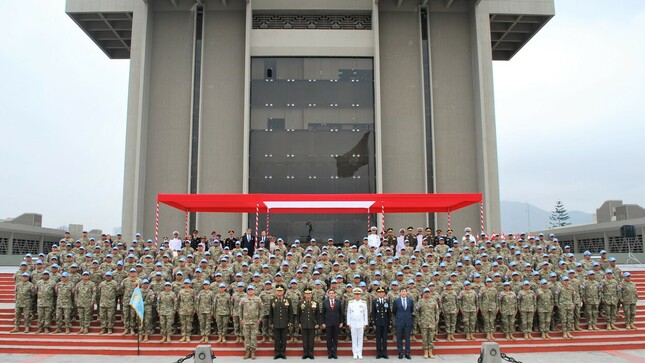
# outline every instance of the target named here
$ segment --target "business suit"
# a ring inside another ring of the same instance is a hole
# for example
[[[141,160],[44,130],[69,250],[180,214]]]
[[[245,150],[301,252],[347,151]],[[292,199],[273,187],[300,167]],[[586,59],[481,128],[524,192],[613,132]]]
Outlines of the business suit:
[[[241,248],[247,248],[248,250],[248,255],[252,257],[255,251],[255,236],[252,234],[248,235],[244,234],[241,239]]]
[[[391,312],[392,306],[389,298],[384,297],[382,298],[376,298],[372,300],[372,322],[376,329],[376,354],[377,358],[382,357],[387,357],[387,338],[389,326],[391,318]]]
[[[343,301],[337,298],[331,299],[328,298],[323,301],[322,308],[322,321],[325,326],[326,334],[328,357],[336,357],[338,344],[339,330],[341,324],[344,324],[345,318]]]
[[[395,318],[396,324],[397,350],[400,356],[404,354],[409,357],[410,351],[410,338],[412,327],[412,314],[414,307],[414,301],[409,297],[405,298],[406,300],[404,305],[403,298],[399,297],[393,302],[392,314]],[[405,352],[403,349],[403,340],[405,340]]]

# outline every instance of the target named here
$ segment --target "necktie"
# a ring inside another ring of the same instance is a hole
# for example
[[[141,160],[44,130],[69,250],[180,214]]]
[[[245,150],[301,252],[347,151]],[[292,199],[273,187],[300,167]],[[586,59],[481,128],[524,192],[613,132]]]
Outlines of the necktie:
[[[407,300],[405,297],[403,300],[403,310],[406,310],[407,308]]]
[[[331,306],[332,311],[334,308],[334,299],[333,299],[331,301],[330,299]]]

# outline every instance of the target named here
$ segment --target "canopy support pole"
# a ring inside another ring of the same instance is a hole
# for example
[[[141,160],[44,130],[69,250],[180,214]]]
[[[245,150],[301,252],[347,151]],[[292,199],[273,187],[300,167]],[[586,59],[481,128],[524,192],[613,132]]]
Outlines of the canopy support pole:
[[[386,233],[385,216],[384,207],[384,203],[382,200],[381,211],[381,215],[382,233],[384,234]]]
[[[189,231],[189,212],[190,211],[186,210],[185,215],[185,235],[186,237],[190,236]]]
[[[371,228],[371,217],[369,207],[367,210],[368,215],[367,216],[367,220],[368,228],[367,227],[368,234],[370,232]]]
[[[156,205],[155,222],[155,235],[154,242],[156,246],[158,246],[159,226],[159,211],[160,205],[158,201],[157,201]]]
[[[484,212],[484,201],[480,202],[480,224],[481,232],[479,233],[485,233],[484,213]]]
[[[257,245],[259,229],[259,203],[256,203],[256,209],[255,228],[255,235],[254,246],[257,250]]]
[[[450,229],[451,229],[451,211],[449,210],[447,214],[447,228]]]
[[[267,235],[267,237],[269,236],[269,232],[270,214],[270,210],[271,209],[267,208],[266,221],[265,231]]]

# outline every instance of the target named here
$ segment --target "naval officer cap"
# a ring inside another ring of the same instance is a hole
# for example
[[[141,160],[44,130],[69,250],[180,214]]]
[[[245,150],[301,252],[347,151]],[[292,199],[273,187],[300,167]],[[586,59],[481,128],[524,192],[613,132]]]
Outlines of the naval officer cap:
[[[362,294],[363,290],[362,292],[362,289],[358,288],[354,288],[353,290],[353,294]],[[306,291],[305,292],[306,294]]]

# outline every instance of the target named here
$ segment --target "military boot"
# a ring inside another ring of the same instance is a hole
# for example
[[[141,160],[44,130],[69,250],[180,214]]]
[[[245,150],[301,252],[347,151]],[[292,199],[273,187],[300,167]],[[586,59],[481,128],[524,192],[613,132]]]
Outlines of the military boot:
[[[43,333],[44,329],[40,327],[39,327],[36,333],[37,334]],[[610,329],[610,327],[607,328]]]
[[[247,348],[245,354],[246,355],[242,358],[245,359],[249,359],[251,354],[250,353],[250,349]]]
[[[101,335],[106,334],[106,330],[105,328],[101,328],[101,332],[100,330],[99,335]]]
[[[616,330],[620,330],[620,328],[618,327],[613,323],[611,324],[613,329]]]
[[[123,336],[127,335],[128,331],[128,329],[126,329],[119,335]]]
[[[70,328],[68,327],[65,328],[65,333],[68,334],[70,334]]]
[[[112,328],[108,328],[107,333],[108,334],[113,334],[113,329]]]
[[[250,358],[253,360],[257,359],[256,358],[256,350],[257,349],[254,348],[250,349]]]
[[[165,343],[166,339],[166,336],[164,335],[162,335],[162,337],[160,341],[158,342],[162,343]]]
[[[166,336],[166,341],[164,342],[169,343],[171,342],[171,336],[169,335]]]
[[[424,359],[428,359],[429,358],[428,351],[429,350],[424,350],[424,354],[423,357]]]
[[[19,327],[17,326],[15,326],[13,330],[10,331],[10,333],[17,333],[19,331]]]
[[[529,338],[529,337],[528,333],[524,333],[524,339],[528,340]]]
[[[23,332],[25,333],[29,333],[30,331],[30,330],[29,326],[26,326]]]
[[[436,356],[432,353],[432,349],[429,349],[428,352],[428,358],[430,359],[434,359]]]
[[[44,328],[44,333],[49,334],[50,332],[49,328]]]
[[[552,339],[550,335],[547,333],[545,333],[546,340],[547,339]]]
[[[204,336],[203,341],[205,343],[209,343],[209,338],[208,336]]]

